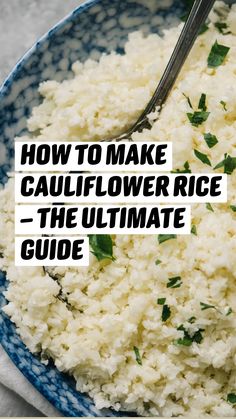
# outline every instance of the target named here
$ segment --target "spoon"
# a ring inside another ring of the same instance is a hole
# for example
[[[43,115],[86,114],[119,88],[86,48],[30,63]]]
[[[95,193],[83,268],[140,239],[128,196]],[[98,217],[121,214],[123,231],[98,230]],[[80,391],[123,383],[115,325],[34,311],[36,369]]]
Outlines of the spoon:
[[[148,120],[148,115],[158,107],[161,109],[174,85],[177,78],[193,46],[201,27],[205,22],[216,0],[195,0],[192,8],[185,24],[169,61],[161,79],[151,99],[143,112],[134,125],[126,132],[117,137],[104,141],[113,141],[130,140],[133,133],[138,131],[139,132],[148,127],[150,128],[150,124]]]

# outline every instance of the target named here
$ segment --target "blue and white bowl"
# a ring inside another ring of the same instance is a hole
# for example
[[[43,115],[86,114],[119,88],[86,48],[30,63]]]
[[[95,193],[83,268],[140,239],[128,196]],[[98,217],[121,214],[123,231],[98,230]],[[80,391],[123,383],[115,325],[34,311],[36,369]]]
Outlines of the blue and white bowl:
[[[7,173],[13,168],[14,152],[14,137],[24,134],[26,129],[26,120],[31,113],[33,107],[40,103],[40,98],[37,90],[40,82],[50,79],[60,81],[72,77],[71,66],[78,59],[83,61],[90,57],[97,58],[104,52],[115,50],[122,54],[124,44],[129,33],[138,30],[143,30],[145,34],[152,32],[156,33],[169,26],[175,24],[186,11],[184,7],[185,0],[89,0],[79,7],[52,29],[31,48],[17,64],[0,89],[0,184],[4,184],[8,180]],[[37,356],[32,355],[22,342],[16,331],[15,327],[0,309],[0,340],[3,347],[16,365],[32,384],[65,416],[122,416],[122,412],[106,411],[98,411],[89,397],[76,391],[73,379],[61,373],[51,364],[47,366],[43,365]],[[4,274],[0,272],[0,307],[6,304],[3,293],[7,286],[7,282]]]

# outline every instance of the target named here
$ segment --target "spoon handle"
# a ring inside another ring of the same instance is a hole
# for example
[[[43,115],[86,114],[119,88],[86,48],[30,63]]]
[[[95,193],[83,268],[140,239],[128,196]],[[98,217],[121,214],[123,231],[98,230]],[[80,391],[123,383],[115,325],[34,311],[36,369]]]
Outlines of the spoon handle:
[[[152,98],[142,114],[132,129],[133,132],[139,129],[139,128],[145,120],[147,115],[154,110],[156,106],[162,106],[173,86],[179,74],[182,67],[185,62],[194,43],[201,27],[206,20],[214,4],[215,0],[195,0],[192,8],[174,50],[166,68],[157,88]]]

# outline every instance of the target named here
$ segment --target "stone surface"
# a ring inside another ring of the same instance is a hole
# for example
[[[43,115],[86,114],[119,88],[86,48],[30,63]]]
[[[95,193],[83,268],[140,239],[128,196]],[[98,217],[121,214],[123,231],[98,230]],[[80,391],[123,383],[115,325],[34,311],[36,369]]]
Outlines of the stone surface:
[[[37,39],[41,36],[53,25],[81,3],[81,0],[0,0],[0,58],[0,83],[2,82],[19,58],[23,55],[26,50],[32,46]]]

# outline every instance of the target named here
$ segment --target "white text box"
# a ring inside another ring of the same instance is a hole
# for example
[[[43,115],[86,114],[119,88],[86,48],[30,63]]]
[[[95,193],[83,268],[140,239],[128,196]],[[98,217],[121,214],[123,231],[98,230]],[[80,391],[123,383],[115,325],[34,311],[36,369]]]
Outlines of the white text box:
[[[55,172],[64,171],[105,171],[109,172],[116,171],[156,171],[163,172],[172,170],[172,142],[149,142],[101,142],[97,143],[91,142],[37,142],[29,141],[30,142],[15,141],[15,171],[29,171],[36,172],[51,171]]]
[[[100,207],[91,205],[87,207],[66,205],[67,206],[27,205],[17,205],[15,208],[15,234],[25,235],[28,230],[30,235],[35,234],[59,234],[63,235],[82,234],[190,234],[191,224],[191,207],[181,205],[145,206],[107,206],[107,205]],[[67,226],[65,221],[67,213]],[[132,227],[128,226],[132,223]]]
[[[134,203],[148,204],[175,203],[187,204],[190,203],[220,203],[227,202],[227,174],[167,174],[158,175],[155,173],[140,175],[135,173],[129,174],[114,173],[110,174],[106,173],[102,174],[28,174],[16,173],[15,178],[15,199],[16,203],[75,203],[83,204],[96,203],[121,203],[125,204]],[[218,191],[216,196],[211,196],[213,189]],[[217,183],[217,188],[212,187],[213,183]]]
[[[18,266],[89,266],[89,241],[87,237],[79,237],[75,238],[67,237],[29,237],[26,236],[22,237],[15,237],[15,265]],[[55,249],[61,249],[60,254],[67,256],[66,247],[67,246],[69,256],[65,258],[52,257],[55,252],[57,254]],[[36,247],[40,252],[40,249],[46,249],[47,243],[49,243],[48,248],[48,256],[46,251],[42,250],[40,254],[45,257],[40,259],[36,257]],[[69,253],[69,245],[70,247],[70,256]],[[79,256],[83,256],[80,259]]]

